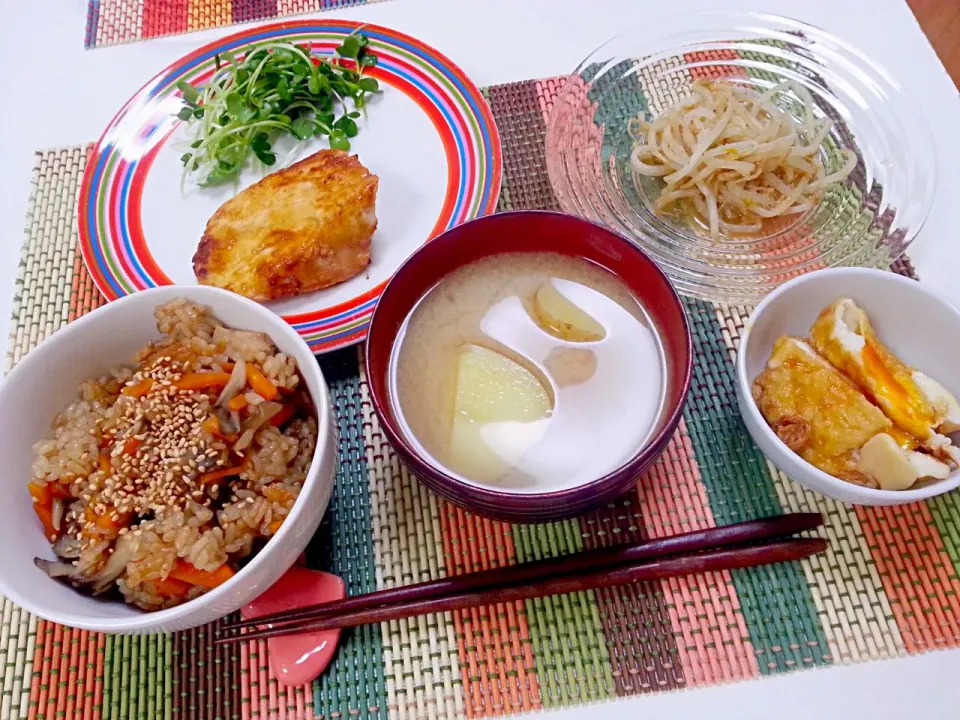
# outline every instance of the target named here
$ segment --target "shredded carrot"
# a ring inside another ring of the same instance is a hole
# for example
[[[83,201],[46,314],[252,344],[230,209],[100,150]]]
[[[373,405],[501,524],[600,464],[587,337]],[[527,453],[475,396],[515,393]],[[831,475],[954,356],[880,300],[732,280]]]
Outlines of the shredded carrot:
[[[236,411],[239,411],[244,408],[247,404],[246,398],[244,394],[239,394],[229,401],[228,404],[229,409]]]
[[[296,404],[291,402],[283,406],[281,410],[270,419],[270,424],[275,427],[280,427],[292,418],[296,410]]]
[[[292,498],[292,494],[285,488],[279,485],[267,485],[262,488],[263,495],[273,502],[284,504],[288,503]]]
[[[53,525],[52,506],[52,502],[43,504],[37,503],[34,504],[34,510],[44,528],[44,532],[47,538],[54,542],[58,538],[59,533]]]
[[[69,489],[55,482],[43,484],[31,481],[28,485],[28,490],[35,503],[42,505],[52,506],[53,499],[72,499]]]
[[[153,385],[153,380],[150,378],[145,378],[140,381],[132,385],[125,386],[121,391],[122,395],[139,398],[147,394],[151,389]]]
[[[232,372],[235,366],[234,362],[227,361],[229,362],[222,363],[222,369],[227,372]]]
[[[283,523],[284,518],[278,518],[270,523],[268,527],[269,531],[271,535],[275,535],[279,530]]]
[[[217,470],[201,474],[200,479],[200,484],[206,484],[217,481],[224,478],[239,475],[244,469],[243,465],[228,467]]]
[[[266,400],[270,401],[275,399],[278,395],[278,391],[276,387],[263,373],[254,363],[246,363],[246,369],[247,379],[253,390]]]
[[[123,453],[128,456],[132,455],[135,453],[142,443],[143,441],[134,437],[127,440],[124,444],[123,449]]]
[[[132,513],[117,513],[114,511],[109,511],[96,518],[96,523],[99,528],[106,530],[115,530],[129,526],[132,517]]]
[[[232,442],[237,439],[237,435],[225,434],[220,428],[219,421],[216,415],[212,415],[201,424],[201,428],[210,434],[228,441]]]
[[[197,373],[185,373],[176,384],[177,388],[181,390],[198,390],[225,386],[230,378],[230,374],[225,372],[197,372]]]
[[[45,484],[30,482],[27,487],[33,500],[33,507],[36,514],[43,526],[45,535],[52,541],[56,540],[60,534],[53,524],[53,503],[55,498],[65,499],[70,497],[68,493],[52,484]]]
[[[72,499],[73,497],[69,490],[69,485],[65,485],[58,482],[47,483],[47,490],[52,498],[67,499]]]
[[[34,501],[34,503],[43,505],[47,504],[51,501],[49,485],[35,482],[30,482],[27,486],[30,494]]]
[[[244,470],[244,465],[238,465],[240,466],[227,467],[201,474],[199,477],[200,484],[203,485],[216,482],[223,478],[235,475],[237,475]]]
[[[179,597],[185,594],[189,591],[190,587],[188,583],[169,577],[164,579],[156,579],[151,581],[156,592],[160,595],[166,597]]]
[[[217,587],[230,579],[236,573],[225,563],[213,571],[204,571],[198,569],[188,562],[179,559],[168,577],[193,585],[198,585],[210,589]]]
[[[112,472],[112,464],[109,455],[102,453],[99,456],[99,467],[101,471],[108,474]]]
[[[216,415],[211,415],[201,424],[201,428],[206,432],[212,435],[218,436],[221,434],[220,431],[219,421]]]

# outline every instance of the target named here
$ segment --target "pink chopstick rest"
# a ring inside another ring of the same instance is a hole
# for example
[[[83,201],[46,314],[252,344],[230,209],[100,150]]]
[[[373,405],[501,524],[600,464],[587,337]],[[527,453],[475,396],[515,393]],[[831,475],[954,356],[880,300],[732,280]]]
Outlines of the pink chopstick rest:
[[[241,615],[245,619],[291,610],[320,603],[343,599],[346,595],[344,581],[338,576],[294,565],[272,586],[253,601],[241,609]],[[340,629],[269,638],[267,642],[270,668],[277,681],[285,685],[291,686],[309,683],[324,671],[334,656],[340,635]]]

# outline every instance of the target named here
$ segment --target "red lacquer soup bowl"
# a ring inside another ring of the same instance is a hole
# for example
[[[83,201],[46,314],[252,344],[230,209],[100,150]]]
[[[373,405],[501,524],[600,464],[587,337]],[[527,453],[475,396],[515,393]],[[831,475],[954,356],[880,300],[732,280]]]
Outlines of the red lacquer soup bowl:
[[[572,516],[613,498],[635,483],[662,451],[679,422],[690,379],[692,363],[692,343],[681,300],[664,274],[646,254],[616,232],[578,217],[554,212],[521,211],[488,215],[453,228],[427,244],[407,260],[385,288],[372,319],[366,347],[367,372],[372,401],[383,428],[396,451],[422,481],[439,494],[468,509],[490,517],[517,522],[537,522]],[[393,348],[405,320],[421,298],[449,273],[471,262],[497,253],[554,252],[585,259],[619,276],[644,306],[660,339],[665,360],[664,401],[648,438],[625,462],[608,474],[578,485],[540,493],[510,491],[468,483],[447,472],[421,453],[406,435],[392,405],[388,374]]]

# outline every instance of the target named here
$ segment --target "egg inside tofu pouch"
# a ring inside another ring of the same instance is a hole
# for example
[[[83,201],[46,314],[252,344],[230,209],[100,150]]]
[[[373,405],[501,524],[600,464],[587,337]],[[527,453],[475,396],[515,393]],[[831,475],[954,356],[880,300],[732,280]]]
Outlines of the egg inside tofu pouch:
[[[823,358],[804,340],[784,335],[776,341],[767,366],[754,382],[752,390],[759,409],[780,439],[806,461],[833,476],[856,484],[883,489],[904,489],[922,479],[946,477],[950,468],[930,456],[914,450],[916,442],[912,437],[898,430],[882,410],[870,401],[853,382]]]
[[[878,338],[865,311],[849,298],[840,298],[822,311],[811,329],[810,340],[815,350],[853,381],[866,396],[884,411],[896,427],[916,440],[916,445],[942,461],[954,466],[960,463],[960,451],[943,432],[952,432],[960,428],[960,410],[955,399],[943,386],[902,362]]]

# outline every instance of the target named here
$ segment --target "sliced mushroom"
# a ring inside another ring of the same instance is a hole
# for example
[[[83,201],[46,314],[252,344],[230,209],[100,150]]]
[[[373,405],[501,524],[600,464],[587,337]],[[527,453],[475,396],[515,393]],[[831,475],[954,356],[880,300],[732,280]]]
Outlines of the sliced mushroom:
[[[81,550],[79,540],[74,536],[66,532],[53,544],[52,548],[56,555],[60,558],[73,560],[79,558],[81,554]]]
[[[233,450],[239,453],[246,449],[251,444],[255,434],[255,430],[249,429],[242,433],[234,446]]]
[[[246,363],[242,360],[238,360],[235,364],[229,380],[223,389],[216,402],[216,407],[223,407],[242,391],[246,384]]]
[[[121,537],[117,542],[112,553],[98,573],[91,578],[94,594],[98,594],[106,590],[112,582],[122,575],[127,565],[134,558],[134,552],[132,547],[125,537]]]
[[[225,407],[219,407],[216,412],[220,432],[225,435],[235,435],[240,432],[241,427],[239,415],[236,411],[232,411]]]
[[[251,443],[256,432],[273,418],[278,413],[282,410],[283,406],[279,403],[271,401],[265,401],[258,405],[244,423],[243,428],[243,433],[238,440],[233,450],[241,451],[248,447]]]
[[[69,563],[57,560],[53,561],[38,557],[35,557],[34,564],[51,578],[66,577],[72,577],[77,574],[77,567]]]

